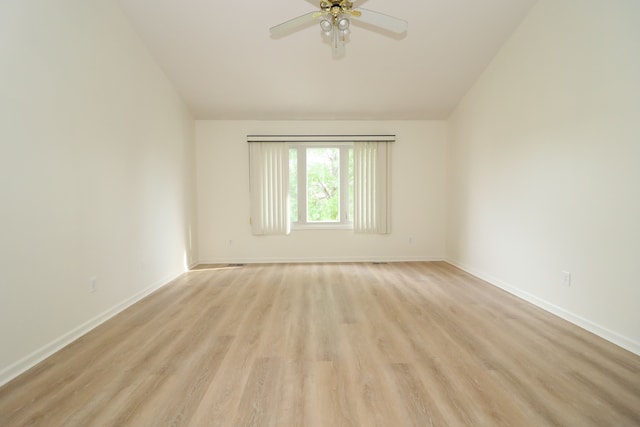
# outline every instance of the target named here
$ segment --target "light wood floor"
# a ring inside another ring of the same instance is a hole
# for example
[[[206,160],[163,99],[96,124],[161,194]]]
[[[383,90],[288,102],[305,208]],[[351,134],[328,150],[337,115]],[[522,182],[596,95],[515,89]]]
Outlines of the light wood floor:
[[[248,265],[244,267],[203,269],[189,273],[119,315],[0,389],[0,426],[246,426],[432,426],[592,426],[640,426],[640,358],[443,263],[372,264]]]

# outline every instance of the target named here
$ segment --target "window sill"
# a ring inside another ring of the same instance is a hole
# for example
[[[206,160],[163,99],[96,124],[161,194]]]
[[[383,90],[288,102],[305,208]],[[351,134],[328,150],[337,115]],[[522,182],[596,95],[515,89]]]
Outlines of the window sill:
[[[328,223],[316,223],[312,224],[292,224],[291,229],[292,231],[313,230],[353,230],[353,224]]]

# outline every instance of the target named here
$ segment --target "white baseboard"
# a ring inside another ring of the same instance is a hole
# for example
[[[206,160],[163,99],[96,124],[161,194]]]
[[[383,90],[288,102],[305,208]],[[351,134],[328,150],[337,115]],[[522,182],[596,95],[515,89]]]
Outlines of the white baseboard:
[[[82,324],[35,351],[9,366],[0,371],[0,386],[2,386],[63,348],[108,320],[129,307],[155,291],[170,283],[185,273],[181,272],[159,281],[151,285],[127,299]]]
[[[303,257],[281,258],[277,257],[273,258],[266,257],[262,258],[224,258],[201,260],[196,264],[268,264],[291,263],[333,263],[360,262],[364,263],[369,262],[420,262],[443,261],[443,257],[406,256],[392,257],[387,256],[381,257],[375,257],[366,256],[362,257]]]
[[[518,288],[477,270],[464,264],[450,259],[445,259],[448,263],[491,284],[536,306],[576,325],[610,342],[638,355],[640,355],[640,343],[589,320],[573,313],[565,309]]]

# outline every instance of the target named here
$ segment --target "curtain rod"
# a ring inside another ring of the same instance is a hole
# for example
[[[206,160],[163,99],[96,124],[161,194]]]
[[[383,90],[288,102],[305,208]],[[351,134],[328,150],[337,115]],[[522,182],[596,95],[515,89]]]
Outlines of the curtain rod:
[[[343,142],[395,142],[396,138],[396,134],[360,134],[336,135],[332,134],[328,135],[320,135],[314,134],[300,135],[265,134],[267,135],[247,135],[247,142],[251,143],[260,142],[303,142],[320,143]]]

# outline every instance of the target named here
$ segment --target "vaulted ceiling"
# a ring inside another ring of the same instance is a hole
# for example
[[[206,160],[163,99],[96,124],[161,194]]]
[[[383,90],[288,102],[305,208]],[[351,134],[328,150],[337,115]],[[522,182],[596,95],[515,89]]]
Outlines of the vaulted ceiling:
[[[409,29],[403,36],[394,36],[370,27],[358,26],[354,17],[345,57],[333,60],[330,45],[324,41],[319,25],[307,26],[282,38],[271,38],[269,28],[292,18],[319,9],[319,0],[263,0],[259,1],[183,0],[119,0],[125,13],[197,119],[439,119],[447,117],[525,16],[535,0],[378,0],[354,1],[355,5],[407,20]]]

